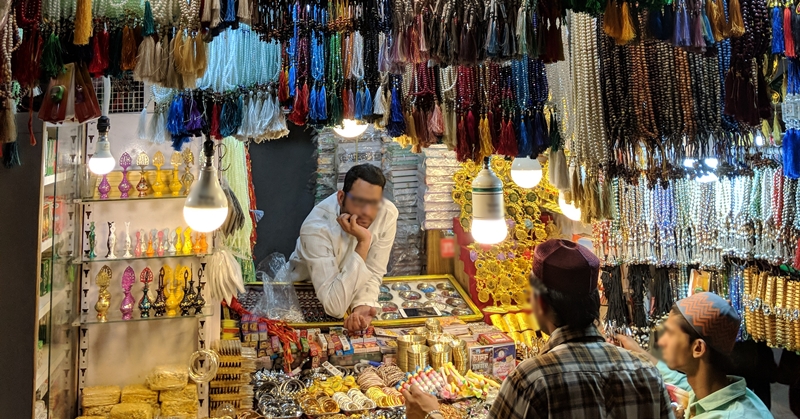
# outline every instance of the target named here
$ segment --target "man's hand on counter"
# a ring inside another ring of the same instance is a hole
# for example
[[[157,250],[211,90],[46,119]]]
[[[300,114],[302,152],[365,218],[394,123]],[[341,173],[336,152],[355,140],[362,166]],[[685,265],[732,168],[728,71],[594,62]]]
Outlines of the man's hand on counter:
[[[344,320],[344,326],[348,331],[353,332],[363,331],[369,327],[373,318],[377,313],[377,309],[373,307],[362,305],[353,309],[351,314]]]

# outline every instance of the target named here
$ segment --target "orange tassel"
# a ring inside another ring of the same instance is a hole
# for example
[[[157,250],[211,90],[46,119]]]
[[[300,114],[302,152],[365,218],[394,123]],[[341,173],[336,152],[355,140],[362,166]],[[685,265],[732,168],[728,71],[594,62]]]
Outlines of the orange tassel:
[[[724,39],[723,33],[724,23],[722,28],[719,25],[719,20],[720,14],[718,9],[714,0],[706,0],[706,13],[711,29],[714,39],[718,42]],[[716,2],[720,2],[723,0],[716,0]]]
[[[616,0],[607,0],[606,6],[603,18],[603,31],[609,36],[615,39],[620,38],[621,32],[620,15],[620,11],[616,4]]]
[[[741,37],[745,32],[743,20],[742,12],[739,0],[730,0],[729,7],[729,19],[730,37]]]
[[[628,2],[623,2],[622,5],[620,17],[621,31],[620,35],[616,40],[617,45],[624,45],[635,39],[636,35],[636,29],[633,22],[629,8]]]
[[[123,30],[122,50],[121,65],[121,69],[124,71],[133,71],[136,66],[138,48],[136,42],[133,31],[129,26],[125,26]]]
[[[74,28],[74,38],[73,43],[76,45],[88,45],[92,32],[92,0],[77,0],[76,5]]]

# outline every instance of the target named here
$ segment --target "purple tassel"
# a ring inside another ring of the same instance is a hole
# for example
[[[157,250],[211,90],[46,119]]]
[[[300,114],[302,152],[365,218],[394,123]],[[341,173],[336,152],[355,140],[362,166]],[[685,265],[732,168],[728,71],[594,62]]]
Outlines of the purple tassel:
[[[702,17],[698,14],[691,18],[692,27],[691,34],[691,46],[698,49],[703,49],[707,46],[704,39],[703,28],[703,24]]]
[[[203,119],[196,102],[193,97],[192,99],[187,99],[189,106],[190,111],[187,120],[185,131],[190,132],[199,131],[202,129],[202,125]]]
[[[776,6],[772,8],[772,54],[784,54],[784,43],[783,20],[783,11],[780,7]]]
[[[784,177],[785,176],[791,179],[796,179],[800,178],[800,134],[797,129],[792,128],[792,129],[787,130],[783,138],[782,148]]]
[[[675,17],[675,25],[673,35],[673,45],[680,47],[690,46],[690,32],[687,12],[685,6],[679,6],[679,9]]]
[[[536,112],[533,139],[533,150],[530,157],[535,158],[550,146],[550,141],[547,130],[547,124],[543,112],[540,110]]]

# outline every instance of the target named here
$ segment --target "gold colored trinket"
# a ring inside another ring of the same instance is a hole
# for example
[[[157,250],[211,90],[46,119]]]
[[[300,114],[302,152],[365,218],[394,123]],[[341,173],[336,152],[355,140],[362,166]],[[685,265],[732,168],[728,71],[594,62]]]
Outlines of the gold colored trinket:
[[[97,319],[102,322],[106,322],[108,317],[106,317],[111,301],[111,295],[108,289],[111,282],[112,276],[111,268],[106,265],[104,265],[96,277],[95,282],[99,288],[98,299],[95,305],[95,309],[97,312]]]

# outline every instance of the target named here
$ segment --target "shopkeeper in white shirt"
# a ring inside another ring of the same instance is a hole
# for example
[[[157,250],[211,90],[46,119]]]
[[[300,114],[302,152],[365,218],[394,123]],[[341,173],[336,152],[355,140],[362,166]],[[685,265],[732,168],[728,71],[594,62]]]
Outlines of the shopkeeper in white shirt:
[[[303,223],[295,250],[290,259],[292,280],[311,279],[317,295],[328,315],[343,319],[348,308],[353,309],[343,324],[350,331],[364,330],[369,326],[379,307],[378,301],[379,287],[385,274],[395,236],[398,212],[394,204],[382,197],[386,179],[378,167],[368,164],[353,166],[346,174],[343,189],[325,199],[314,208]]]

